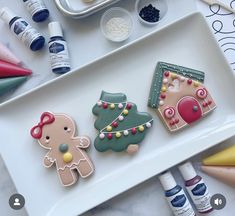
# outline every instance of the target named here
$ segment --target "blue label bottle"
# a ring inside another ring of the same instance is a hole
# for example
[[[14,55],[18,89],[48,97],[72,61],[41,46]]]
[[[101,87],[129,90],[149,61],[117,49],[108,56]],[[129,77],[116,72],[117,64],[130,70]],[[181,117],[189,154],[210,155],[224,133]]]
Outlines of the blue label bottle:
[[[35,51],[39,50],[44,46],[45,42],[45,38],[24,19],[15,15],[9,8],[5,7],[0,10],[0,16],[3,21],[8,24],[11,30],[15,35],[20,40],[28,47],[33,51]]]
[[[211,196],[208,190],[208,188],[206,184],[204,182],[201,176],[197,175],[197,174],[194,168],[190,162],[187,162],[179,166],[179,169],[185,181],[185,185],[187,190],[195,205],[199,213],[206,213],[204,214],[211,212],[213,209],[210,203]]]
[[[164,173],[159,176],[160,181],[165,191],[165,196],[175,216],[194,216],[196,215],[184,191],[181,186],[177,185],[177,184],[171,173],[169,171]]]
[[[44,4],[43,0],[23,0],[24,4],[25,4],[26,8],[30,13],[32,15],[32,19],[36,22],[42,22],[46,20],[49,16],[49,11],[46,7],[45,2]]]
[[[63,34],[62,29],[59,22],[52,22],[48,25],[50,36],[50,40],[48,44],[49,45],[49,49],[51,65],[52,71],[57,74],[62,74],[67,72],[70,71],[70,61],[69,54],[68,50],[67,43],[63,37]]]

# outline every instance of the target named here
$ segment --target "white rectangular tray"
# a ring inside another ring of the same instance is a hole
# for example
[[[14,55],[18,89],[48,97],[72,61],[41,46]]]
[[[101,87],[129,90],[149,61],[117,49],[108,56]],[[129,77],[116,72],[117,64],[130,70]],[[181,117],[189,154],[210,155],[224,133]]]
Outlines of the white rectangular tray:
[[[216,42],[203,17],[200,13],[195,13],[180,20],[175,23],[145,37],[72,73],[67,74],[5,104],[0,105],[0,125],[1,137],[0,152],[19,192],[26,197],[26,208],[30,215],[51,215],[55,216],[66,215],[77,215],[91,208],[178,163],[234,135],[235,131],[235,103],[234,99],[235,85],[235,79],[232,71]],[[92,145],[89,152],[96,168],[95,174],[87,180],[80,179],[74,187],[64,188],[60,185],[55,168],[46,169],[42,166],[42,159],[46,152],[31,137],[29,133],[30,128],[37,122],[41,113],[45,111],[62,112],[69,114],[75,119],[78,125],[78,134],[83,135],[88,134],[93,141],[98,133],[93,126],[95,118],[92,113],[92,108],[99,98],[102,89],[111,92],[123,92],[127,94],[128,100],[137,104],[140,111],[148,111],[153,115],[155,123],[142,143],[138,154],[134,156],[129,156],[125,153],[116,153],[112,152],[102,153],[97,152]],[[218,108],[204,119],[191,127],[174,134],[170,134],[161,123],[154,110],[147,108],[147,101],[152,78],[157,61],[164,61],[201,70],[206,73],[205,84],[216,101]]]

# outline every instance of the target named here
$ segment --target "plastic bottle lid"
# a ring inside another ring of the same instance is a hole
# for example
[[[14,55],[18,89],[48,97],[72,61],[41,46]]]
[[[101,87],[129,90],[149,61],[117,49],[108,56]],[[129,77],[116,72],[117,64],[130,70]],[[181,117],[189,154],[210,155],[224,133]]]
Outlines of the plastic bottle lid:
[[[164,189],[164,190],[168,191],[166,190],[170,190],[176,186],[177,186],[177,184],[174,178],[171,173],[172,172],[166,171],[168,172],[165,172],[159,176],[159,179]]]
[[[9,24],[10,21],[15,17],[16,17],[15,13],[13,13],[8,7],[4,7],[0,9],[0,16],[3,21],[8,24]]]
[[[196,175],[197,177],[197,174],[194,168],[190,162],[187,162],[183,164],[178,167],[185,181],[186,181],[193,179]]]
[[[61,26],[59,22],[50,22],[48,25],[50,37],[54,37],[58,36],[63,37],[63,34]]]

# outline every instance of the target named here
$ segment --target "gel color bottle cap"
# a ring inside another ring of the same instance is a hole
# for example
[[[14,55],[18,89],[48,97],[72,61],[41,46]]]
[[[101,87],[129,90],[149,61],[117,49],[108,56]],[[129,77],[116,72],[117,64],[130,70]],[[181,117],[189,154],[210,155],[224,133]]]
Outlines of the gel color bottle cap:
[[[30,13],[32,16],[33,21],[38,22],[42,22],[46,20],[49,16],[49,10],[47,9],[45,4],[43,0],[23,0],[24,4],[25,4],[26,8]]]
[[[48,27],[50,38],[55,37],[63,37],[63,34],[61,26],[59,22],[50,22],[48,25]]]
[[[159,179],[165,191],[165,195],[168,202],[175,216],[195,216],[195,213],[191,205],[188,200],[187,196],[185,195],[184,191],[181,186],[177,185],[177,184],[174,178],[171,173],[170,171],[162,173],[159,177]]]
[[[40,49],[44,47],[45,42],[45,38],[35,29],[24,19],[18,16],[7,7],[4,7],[0,9],[0,16],[3,21],[7,24],[9,25],[11,32],[13,32],[18,39],[20,40],[33,51],[41,50]]]
[[[210,203],[211,196],[208,190],[207,186],[204,182],[201,176],[197,175],[197,174],[194,168],[190,162],[187,162],[179,166],[179,169],[185,181],[185,185],[187,190],[195,205],[199,213],[208,213],[212,211],[213,209]]]

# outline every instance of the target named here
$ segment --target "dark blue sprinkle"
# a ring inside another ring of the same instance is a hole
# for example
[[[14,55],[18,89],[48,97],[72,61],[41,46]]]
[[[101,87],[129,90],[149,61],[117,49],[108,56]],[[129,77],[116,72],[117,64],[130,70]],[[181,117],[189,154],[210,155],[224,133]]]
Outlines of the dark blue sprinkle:
[[[159,21],[160,17],[160,10],[159,10],[152,6],[152,4],[148,4],[150,5],[143,7],[140,11],[139,16],[144,20],[148,22],[155,22]]]

